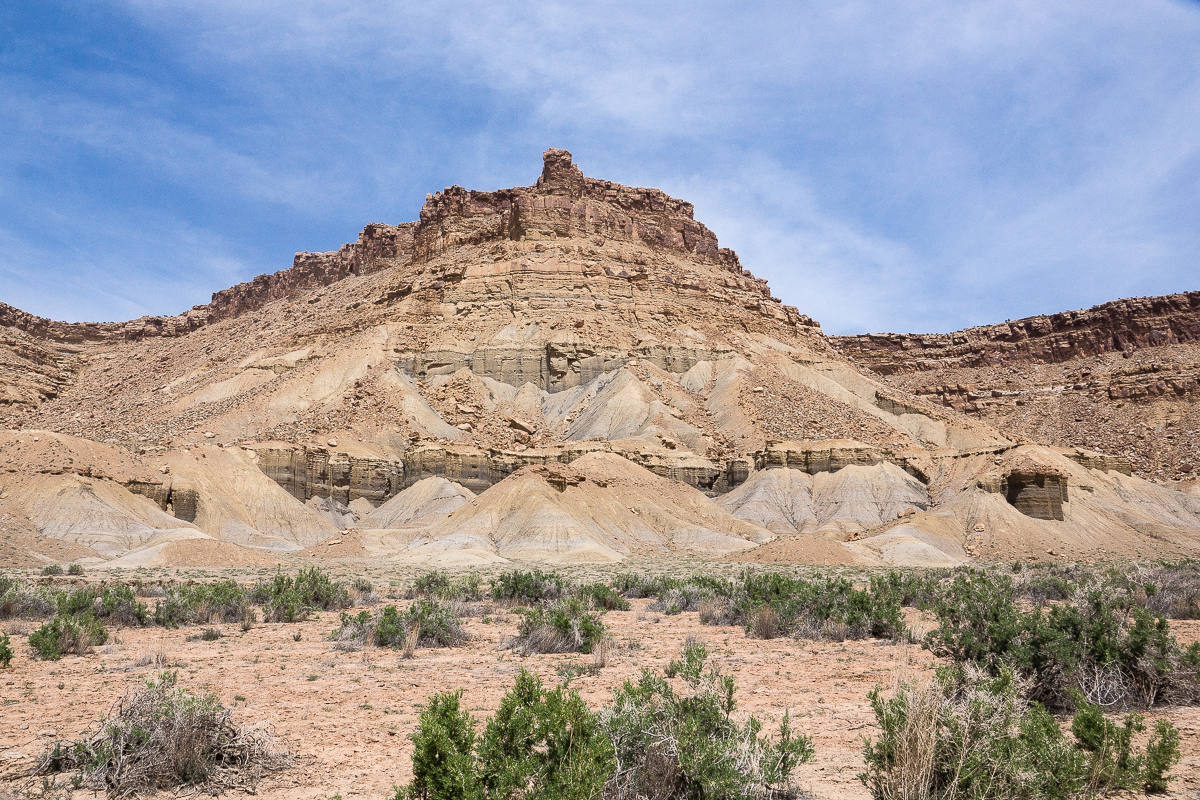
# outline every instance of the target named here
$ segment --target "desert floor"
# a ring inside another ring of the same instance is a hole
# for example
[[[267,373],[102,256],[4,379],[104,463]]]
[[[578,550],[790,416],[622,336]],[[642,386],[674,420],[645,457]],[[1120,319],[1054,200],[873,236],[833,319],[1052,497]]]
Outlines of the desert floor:
[[[256,793],[266,798],[391,798],[393,786],[410,780],[410,736],[421,706],[432,692],[463,688],[465,706],[479,719],[493,712],[520,668],[538,672],[547,683],[556,683],[572,667],[593,664],[592,656],[573,654],[518,657],[500,646],[516,629],[518,617],[497,608],[487,624],[478,616],[464,620],[473,638],[468,645],[451,649],[419,649],[411,661],[386,648],[340,653],[329,639],[339,614],[325,611],[299,624],[258,624],[245,633],[236,622],[222,626],[222,639],[199,640],[200,627],[123,629],[92,654],[48,662],[33,660],[24,636],[38,623],[6,621],[16,655],[10,669],[0,671],[0,791],[41,797],[42,779],[20,777],[57,740],[74,740],[107,712],[129,684],[163,668],[146,662],[161,662],[178,671],[181,685],[196,691],[215,693],[244,723],[269,725],[295,756],[291,768],[263,776]],[[738,717],[753,713],[772,727],[787,710],[793,714],[796,729],[813,738],[816,758],[799,769],[799,785],[814,798],[864,798],[869,795],[855,775],[862,769],[862,738],[878,732],[865,694],[877,683],[889,688],[899,675],[927,678],[937,661],[917,645],[897,645],[881,640],[830,642],[750,639],[737,627],[701,626],[695,613],[666,616],[646,610],[651,600],[634,600],[632,610],[606,614],[615,644],[598,675],[573,677],[571,684],[593,708],[605,704],[615,686],[646,668],[659,670],[678,654],[690,633],[706,642],[712,660],[737,679]],[[1200,792],[1200,708],[1170,708],[1151,711],[1147,719],[1170,718],[1182,733],[1183,761],[1175,768],[1171,797],[1194,799]],[[364,564],[344,566],[334,572],[369,575],[381,592],[401,593],[413,575]],[[207,570],[162,570],[123,574],[121,578],[204,580],[227,575],[246,580],[259,573]],[[1179,622],[1172,624],[1182,645],[1200,639],[1200,622]],[[48,796],[83,798],[93,793],[66,789],[64,776]],[[919,633],[931,625],[913,612],[909,622]],[[694,564],[674,564],[685,575]]]

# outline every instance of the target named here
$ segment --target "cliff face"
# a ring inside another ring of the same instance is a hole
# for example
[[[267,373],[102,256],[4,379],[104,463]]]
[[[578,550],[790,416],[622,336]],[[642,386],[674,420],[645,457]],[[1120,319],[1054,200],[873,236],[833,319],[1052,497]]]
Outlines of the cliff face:
[[[1159,467],[1138,455],[1175,457],[1200,440],[1189,417],[1197,370],[1196,294],[1137,301],[944,336],[823,337],[818,323],[782,303],[694,218],[692,205],[655,190],[586,178],[565,150],[549,150],[534,184],[486,193],[453,187],[429,196],[416,223],[366,226],[356,241],[330,253],[298,253],[291,268],[215,293],[211,303],[181,315],[107,324],[64,324],[0,307],[0,426],[10,429],[13,452],[0,469],[0,513],[81,546],[99,541],[104,559],[170,534],[282,551],[307,548],[349,525],[396,518],[449,491],[423,534],[381,538],[421,559],[464,546],[486,553],[587,560],[641,549],[733,553],[780,531],[869,563],[955,563],[973,553],[1036,553],[1067,538],[1082,556],[1099,541],[1182,554],[1200,526],[1200,505],[1138,480]],[[60,473],[45,474],[29,445],[52,438]],[[875,369],[863,371],[830,343]],[[1137,444],[1107,438],[1127,429]],[[99,519],[111,535],[91,539]],[[1040,449],[1020,437],[1064,446]]]
[[[828,339],[844,355],[884,376],[891,385],[972,416],[1018,436],[1057,446],[1082,446],[1128,456],[1135,472],[1148,477],[1179,478],[1195,473],[1200,464],[1200,292],[1115,301],[1085,310],[1038,317],[940,335],[875,334]]]
[[[185,335],[206,325],[236,317],[270,303],[326,286],[354,275],[366,274],[405,262],[411,254],[415,222],[393,226],[372,222],[364,228],[356,242],[343,245],[339,250],[322,253],[297,252],[292,268],[259,276],[250,281],[214,293],[211,302],[175,316],[148,316],[120,323],[71,323],[48,320],[0,302],[0,327],[22,332],[49,343],[64,344],[118,343],[159,336],[172,337]]]
[[[719,247],[716,235],[693,218],[693,204],[668,196],[657,189],[633,188],[584,176],[567,151],[551,149],[544,154],[544,169],[535,186],[492,192],[473,192],[456,186],[428,197],[415,236],[415,260],[424,261],[459,246],[506,240],[535,240],[597,237],[604,241],[637,241],[649,246],[705,259],[736,273],[743,272],[735,252]],[[766,281],[756,281],[765,290]]]
[[[829,338],[832,344],[849,357],[883,375],[924,370],[988,367],[1037,363],[1058,363],[1102,354],[1130,352],[1145,348],[1200,341],[1200,291],[1166,296],[1118,300],[1084,310],[1032,317],[996,325],[971,328],[948,334],[872,334]]]

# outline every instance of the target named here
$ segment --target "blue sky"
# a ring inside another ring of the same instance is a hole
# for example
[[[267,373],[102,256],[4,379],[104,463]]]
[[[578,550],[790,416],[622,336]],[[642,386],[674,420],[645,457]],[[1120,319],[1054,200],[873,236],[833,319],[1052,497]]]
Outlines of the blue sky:
[[[240,0],[9,3],[0,8],[0,300],[40,315],[69,320],[114,320],[184,311],[227,285],[290,266],[294,251],[334,249],[370,223],[415,220],[426,193],[454,184],[488,190],[533,182],[545,147],[567,147],[588,175],[661,189],[694,202],[700,219],[785,301],[822,322],[827,332],[938,331],[1087,306],[1121,297],[1200,289],[1200,4],[1193,2],[974,2],[959,0],[796,2],[372,3]]]

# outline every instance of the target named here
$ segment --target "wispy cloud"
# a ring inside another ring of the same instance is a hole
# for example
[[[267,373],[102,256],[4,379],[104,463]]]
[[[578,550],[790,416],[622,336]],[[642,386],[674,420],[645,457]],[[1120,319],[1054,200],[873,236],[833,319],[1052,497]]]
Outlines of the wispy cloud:
[[[425,193],[453,182],[484,189],[530,182],[538,172],[537,153],[546,146],[569,146],[587,173],[666,189],[695,202],[699,216],[787,301],[823,321],[827,330],[940,330],[1144,293],[1185,289],[1200,255],[1200,221],[1192,210],[1199,186],[1200,6],[1187,2],[994,2],[696,3],[334,2],[114,0],[92,4],[74,38],[95,42],[106,57],[69,63],[54,78],[0,53],[0,112],[15,122],[0,148],[0,204],[15,244],[79,274],[93,267],[84,256],[43,242],[16,198],[33,192],[48,215],[103,208],[114,251],[93,259],[151,281],[162,263],[137,245],[138,224],[148,209],[188,252],[172,255],[195,271],[195,282],[216,281],[225,263],[241,278],[286,266],[291,251],[335,246],[367,221],[413,218]],[[113,317],[131,306],[97,295],[72,302],[83,316]],[[105,38],[105,14],[115,30],[135,32],[141,42],[121,50],[119,36]],[[10,256],[0,287],[11,296],[22,269]],[[156,295],[165,302],[189,298],[164,281]],[[109,175],[128,185],[104,188]]]

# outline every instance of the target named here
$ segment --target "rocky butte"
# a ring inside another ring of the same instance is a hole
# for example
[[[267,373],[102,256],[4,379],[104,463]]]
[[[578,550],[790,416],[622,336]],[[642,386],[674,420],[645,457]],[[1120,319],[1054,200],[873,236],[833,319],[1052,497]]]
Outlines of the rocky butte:
[[[1200,496],[1189,478],[1195,458],[1198,294],[1112,303],[1091,310],[938,336],[881,335],[826,338],[817,323],[774,296],[693,214],[693,205],[660,192],[586,177],[565,150],[548,150],[534,184],[486,193],[453,187],[428,196],[417,222],[367,225],[356,240],[331,253],[298,253],[291,268],[215,293],[210,303],[176,316],[117,323],[61,323],[0,305],[0,562],[16,566],[74,559],[98,565],[271,563],[279,558],[383,558],[401,563],[592,562],[677,552],[735,559],[857,564],[950,565],[976,559],[1193,555],[1200,543]]]

